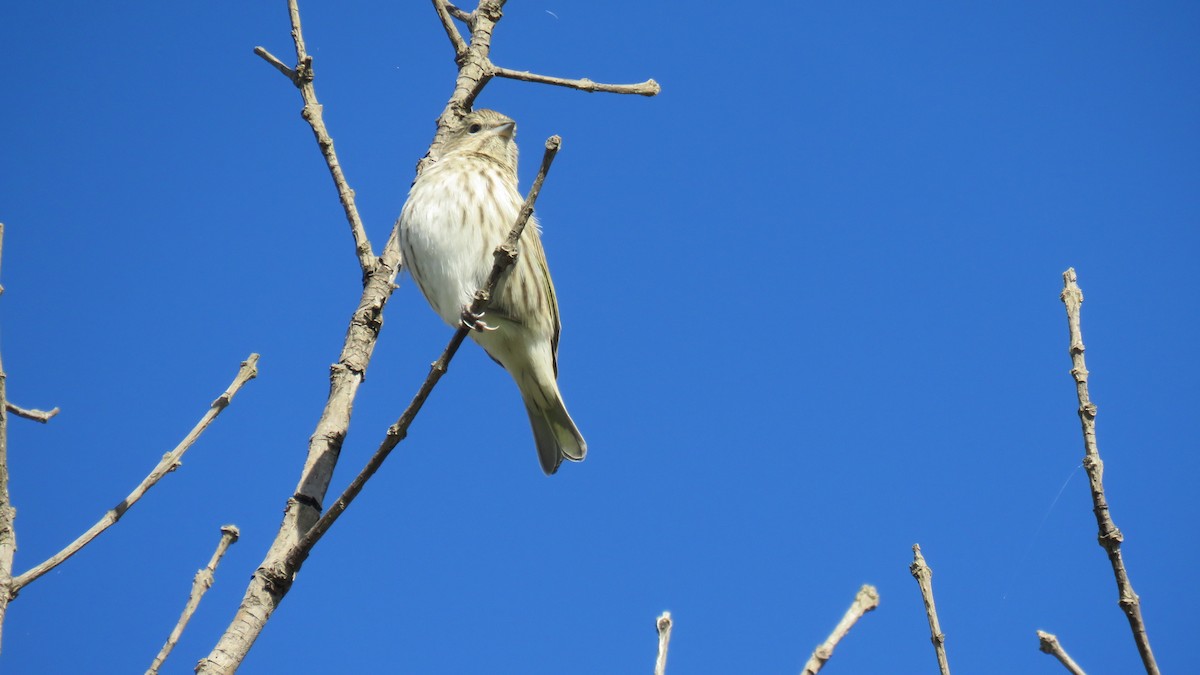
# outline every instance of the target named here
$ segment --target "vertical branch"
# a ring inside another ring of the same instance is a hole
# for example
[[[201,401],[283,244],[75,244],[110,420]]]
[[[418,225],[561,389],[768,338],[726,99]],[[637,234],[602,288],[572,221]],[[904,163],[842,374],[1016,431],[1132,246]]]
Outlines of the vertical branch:
[[[1105,550],[1111,563],[1119,594],[1118,603],[1127,618],[1146,672],[1151,675],[1158,675],[1159,670],[1152,652],[1140,607],[1140,599],[1134,591],[1123,561],[1120,548],[1124,537],[1112,519],[1103,486],[1103,463],[1099,455],[1095,427],[1097,407],[1090,399],[1088,388],[1088,375],[1084,355],[1085,349],[1081,334],[1081,308],[1083,297],[1074,268],[1070,268],[1063,273],[1064,289],[1060,296],[1066,308],[1070,339],[1071,373],[1075,380],[1079,405],[1078,409],[1085,449],[1084,466],[1089,478],[1093,509],[1099,531],[1098,542]]]
[[[6,374],[0,360],[0,638],[2,638],[2,631],[8,603],[11,597],[12,572],[16,548],[16,541],[14,525],[15,510],[11,504],[8,485],[9,474],[7,464],[7,424],[8,418],[6,392]],[[2,253],[4,226],[0,222],[0,253]],[[0,286],[0,295],[4,287]]]
[[[1037,634],[1039,638],[1039,647],[1040,651],[1052,655],[1059,660],[1066,669],[1073,675],[1086,675],[1085,671],[1065,652],[1055,635],[1039,630]]]
[[[205,593],[213,585],[216,568],[229,546],[236,542],[240,534],[239,529],[233,525],[226,525],[221,528],[222,536],[214,553],[207,565],[195,574],[188,600],[177,624],[170,634],[166,642],[146,672],[146,675],[156,675],[178,641]]]
[[[879,604],[879,595],[877,590],[873,585],[865,584],[860,588],[851,606],[825,642],[818,646],[802,670],[800,675],[816,675],[831,657],[837,644],[847,635],[849,631],[864,614],[877,608]]]
[[[914,560],[910,567],[910,572],[919,584],[931,632],[931,640],[934,646],[941,675],[950,675],[945,648],[945,637],[940,628],[940,623],[936,611],[932,588],[932,570],[927,565],[921,553],[919,544],[913,544]]]
[[[670,612],[664,611],[658,618],[656,622],[656,627],[659,640],[657,657],[654,671],[655,675],[665,675],[668,649],[673,623]]]

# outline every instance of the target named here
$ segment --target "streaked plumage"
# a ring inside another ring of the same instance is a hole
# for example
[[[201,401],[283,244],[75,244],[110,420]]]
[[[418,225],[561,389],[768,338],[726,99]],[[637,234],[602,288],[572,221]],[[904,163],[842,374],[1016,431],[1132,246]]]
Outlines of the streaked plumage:
[[[505,240],[515,221],[524,199],[517,189],[517,147],[515,141],[515,122],[494,110],[473,111],[449,134],[436,163],[426,168],[413,184],[401,215],[401,244],[404,264],[433,308],[449,325],[459,326],[464,308],[483,284],[494,263],[492,251]],[[561,327],[556,299],[535,219],[531,219],[520,238],[518,262],[502,276],[482,321],[495,330],[472,331],[470,336],[512,375],[519,388],[528,413],[542,468],[547,475],[555,472],[563,458],[579,461],[586,455],[586,444],[564,407],[557,385],[557,347]]]

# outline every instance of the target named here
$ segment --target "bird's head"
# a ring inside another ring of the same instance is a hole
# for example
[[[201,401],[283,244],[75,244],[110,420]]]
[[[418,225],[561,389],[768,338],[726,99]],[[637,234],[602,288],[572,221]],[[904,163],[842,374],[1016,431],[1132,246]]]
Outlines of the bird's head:
[[[512,119],[494,110],[481,109],[473,111],[464,117],[460,125],[456,126],[447,136],[443,150],[443,156],[458,153],[480,155],[494,159],[515,173],[517,164],[518,151],[515,141],[516,125]]]

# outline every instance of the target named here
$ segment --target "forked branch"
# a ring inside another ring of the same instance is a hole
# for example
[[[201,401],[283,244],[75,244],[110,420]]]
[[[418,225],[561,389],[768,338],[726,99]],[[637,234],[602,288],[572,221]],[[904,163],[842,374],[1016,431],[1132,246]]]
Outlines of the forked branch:
[[[446,134],[472,107],[475,99],[491,79],[498,77],[576,89],[581,91],[656,96],[662,89],[653,78],[637,84],[608,84],[595,82],[589,79],[566,79],[496,66],[490,59],[491,34],[503,14],[502,10],[505,0],[480,0],[476,9],[468,13],[454,6],[446,0],[432,0],[436,11],[453,49],[459,72],[454,91],[438,121],[438,129],[430,151],[417,167],[419,173],[431,159],[436,159],[437,151]],[[470,44],[466,42],[451,19],[457,19],[466,25],[470,34]]]

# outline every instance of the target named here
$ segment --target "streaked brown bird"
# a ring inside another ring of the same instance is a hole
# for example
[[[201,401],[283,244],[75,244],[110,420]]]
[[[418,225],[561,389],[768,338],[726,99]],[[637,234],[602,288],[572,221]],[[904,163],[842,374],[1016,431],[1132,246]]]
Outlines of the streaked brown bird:
[[[458,326],[476,290],[483,286],[494,264],[493,250],[507,238],[524,200],[518,190],[516,128],[514,120],[493,110],[473,111],[449,133],[437,161],[423,171],[412,186],[399,220],[403,262],[433,309],[451,326]],[[557,384],[557,350],[561,327],[557,303],[536,220],[531,218],[519,241],[517,262],[502,275],[483,318],[483,330],[471,330],[471,337],[513,377],[521,393],[530,420],[541,466],[546,475],[555,473],[564,458],[580,462],[586,455],[586,443],[565,408]]]

